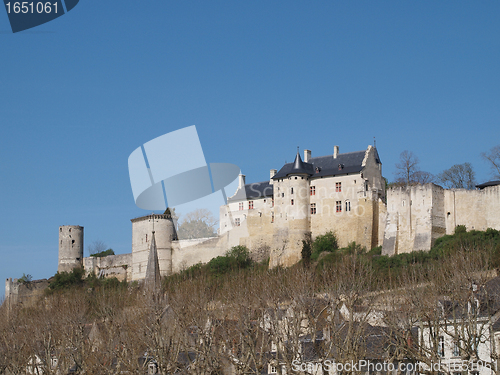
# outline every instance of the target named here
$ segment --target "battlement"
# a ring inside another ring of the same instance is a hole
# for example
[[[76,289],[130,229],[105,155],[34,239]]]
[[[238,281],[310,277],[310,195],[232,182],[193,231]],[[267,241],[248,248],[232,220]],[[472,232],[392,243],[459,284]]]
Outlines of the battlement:
[[[147,215],[131,219],[132,224],[133,223],[142,221],[147,220],[155,220],[164,219],[171,220],[172,218],[171,214],[149,214],[151,215]]]

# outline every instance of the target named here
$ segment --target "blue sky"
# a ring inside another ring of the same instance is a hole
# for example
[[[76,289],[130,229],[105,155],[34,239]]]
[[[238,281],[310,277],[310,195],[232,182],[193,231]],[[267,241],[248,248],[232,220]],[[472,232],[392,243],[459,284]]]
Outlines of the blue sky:
[[[119,253],[131,252],[131,218],[147,213],[134,205],[127,165],[128,154],[144,143],[167,132],[196,124],[207,162],[229,162],[240,166],[250,182],[268,179],[270,168],[278,168],[295,157],[296,147],[311,149],[313,156],[330,154],[338,144],[341,152],[363,150],[375,139],[383,164],[383,174],[391,181],[400,151],[411,150],[421,159],[420,168],[435,174],[457,163],[471,162],[481,183],[490,179],[489,168],[479,154],[500,143],[500,1],[489,1],[153,1],[126,0],[114,1],[82,0],[69,14],[33,29],[12,35],[5,10],[0,10],[0,194],[0,277],[20,277],[24,272],[38,278],[53,276],[57,268],[58,226],[68,224],[85,226],[85,246],[99,239]]]

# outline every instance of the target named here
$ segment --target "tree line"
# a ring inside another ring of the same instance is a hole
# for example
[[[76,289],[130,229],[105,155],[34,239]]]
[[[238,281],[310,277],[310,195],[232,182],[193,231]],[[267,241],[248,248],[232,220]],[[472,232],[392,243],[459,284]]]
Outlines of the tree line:
[[[419,159],[413,152],[406,150],[400,154],[399,162],[396,163],[395,179],[392,184],[396,186],[406,186],[414,184],[423,184],[433,182],[440,184],[447,188],[466,189],[471,190],[475,188],[476,184],[475,172],[471,164],[467,162],[460,164],[456,164],[436,175],[420,170]],[[491,148],[488,152],[481,153],[482,158],[487,162],[491,169],[493,179],[500,179],[500,145]]]
[[[240,247],[229,252],[226,259],[218,259],[204,271],[165,278],[160,293],[149,293],[137,283],[75,283],[65,288],[57,288],[29,305],[17,305],[0,313],[0,373],[10,374],[33,373],[53,374],[60,373],[97,374],[146,373],[151,366],[163,374],[179,373],[200,374],[262,374],[272,370],[279,374],[294,372],[297,364],[313,360],[325,364],[332,359],[340,363],[370,359],[392,363],[401,362],[430,364],[442,357],[441,337],[449,337],[460,349],[460,357],[466,360],[492,362],[495,358],[480,348],[481,344],[491,340],[491,323],[500,306],[500,287],[493,289],[495,256],[499,251],[498,233],[490,231],[480,243],[467,240],[465,234],[457,233],[452,251],[442,251],[438,262],[408,262],[398,267],[398,272],[382,273],[366,254],[356,249],[329,249],[335,243],[329,235],[312,245],[314,252],[323,246],[329,256],[336,254],[333,261],[325,262],[325,256],[286,269],[251,266],[245,249]]]

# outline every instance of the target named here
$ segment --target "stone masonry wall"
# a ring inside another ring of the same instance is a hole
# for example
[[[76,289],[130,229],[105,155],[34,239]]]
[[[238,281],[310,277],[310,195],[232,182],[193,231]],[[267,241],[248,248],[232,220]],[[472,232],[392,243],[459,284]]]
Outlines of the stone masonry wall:
[[[482,190],[472,190],[456,189],[446,190],[434,184],[427,184],[408,187],[393,188],[387,192],[387,211],[382,254],[391,255],[420,250],[429,251],[433,245],[436,239],[446,234],[453,234],[457,225],[465,225],[468,230],[485,230],[489,228],[500,229],[500,186],[488,187]]]
[[[93,272],[96,276],[115,277],[121,281],[125,280],[130,281],[132,280],[132,253],[128,254],[111,255],[104,257],[88,257],[84,258],[84,268],[87,276],[88,275]]]

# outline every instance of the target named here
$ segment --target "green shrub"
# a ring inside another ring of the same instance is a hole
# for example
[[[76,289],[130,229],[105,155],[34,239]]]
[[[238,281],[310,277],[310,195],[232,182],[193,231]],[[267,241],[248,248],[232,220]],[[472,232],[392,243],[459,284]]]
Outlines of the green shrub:
[[[115,255],[114,251],[111,248],[106,250],[96,253],[90,255],[90,256],[95,257],[105,257],[111,255]]]
[[[305,264],[309,264],[311,259],[312,251],[312,243],[309,237],[308,239],[302,240],[302,246],[301,255],[302,259]]]
[[[322,252],[333,252],[338,250],[338,243],[337,239],[335,235],[331,230],[323,235],[318,235],[313,242],[312,247],[312,252],[311,257],[313,260],[317,260],[319,256]]]
[[[219,276],[227,273],[232,270],[237,269],[244,269],[249,267],[252,263],[250,256],[249,250],[244,246],[239,245],[233,247],[227,252],[225,256],[220,256],[215,258],[211,260],[208,264],[209,271],[212,276]]]
[[[350,243],[349,243],[347,247],[346,249],[345,247],[345,253],[348,254],[362,254],[366,253],[366,248],[358,244],[354,241]]]
[[[238,268],[245,268],[249,267],[252,263],[252,262],[248,248],[244,246],[239,245],[233,247],[226,253],[226,257],[228,257],[235,261]]]
[[[23,272],[23,276],[20,278],[18,280],[19,283],[28,284],[32,281],[32,276],[30,274],[26,275]]]
[[[79,286],[83,285],[84,268],[75,268],[70,272],[60,272],[62,273],[57,272],[54,277],[54,281],[50,282],[48,287],[51,291],[65,289],[74,286]]]
[[[378,246],[371,249],[367,254],[367,255],[372,256],[376,256],[381,255],[382,251],[382,246]]]
[[[457,225],[455,228],[454,234],[458,234],[467,233],[467,230],[465,225]]]
[[[487,228],[487,229],[485,232],[485,238],[490,239],[495,239],[500,237],[500,231],[496,230],[492,228]]]

